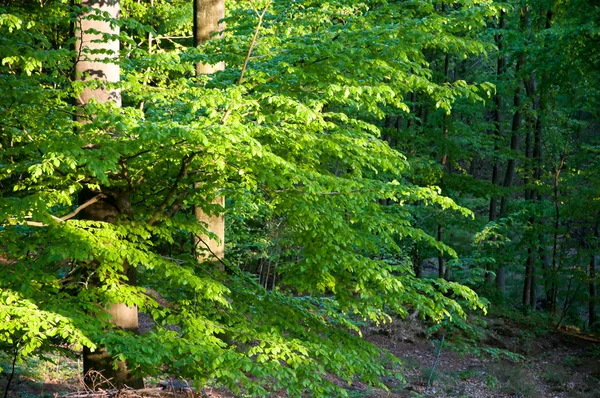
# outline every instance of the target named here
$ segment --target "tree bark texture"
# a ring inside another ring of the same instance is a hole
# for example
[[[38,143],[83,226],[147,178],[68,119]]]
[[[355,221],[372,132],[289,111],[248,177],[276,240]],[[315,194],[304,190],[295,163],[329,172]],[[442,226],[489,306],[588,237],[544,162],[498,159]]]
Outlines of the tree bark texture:
[[[118,83],[120,79],[120,68],[118,62],[120,44],[118,40],[105,40],[104,35],[119,35],[119,27],[107,21],[92,18],[97,12],[106,13],[113,19],[119,19],[120,5],[119,0],[82,0],[81,7],[89,7],[91,11],[84,11],[80,16],[75,27],[77,59],[75,66],[75,79],[84,81],[99,80],[106,83],[97,88],[86,87],[77,99],[77,105],[83,108],[92,100],[99,103],[114,102],[117,107],[121,107],[121,95],[119,90],[108,86],[111,83]],[[106,388],[111,385],[118,387],[127,386],[134,388],[143,388],[143,379],[134,376],[123,361],[116,361],[117,369],[113,368],[114,359],[103,346],[92,352],[85,347],[83,353],[84,380],[89,387],[98,388]],[[79,215],[83,219],[110,222],[116,221],[117,216],[129,212],[131,208],[128,193],[106,193],[106,197],[83,210]],[[125,330],[138,332],[138,307],[130,307],[122,303],[115,303],[105,308],[106,312],[111,315],[114,325]],[[124,263],[123,271],[128,277],[129,283],[135,283],[135,269]],[[87,200],[85,196],[91,193],[83,190],[79,197],[80,202]],[[87,121],[81,112],[80,117],[83,124]]]
[[[224,26],[220,21],[224,19],[225,11],[224,0],[193,0],[194,11],[194,22],[193,33],[195,46],[200,46],[205,43],[214,38],[221,37]],[[222,61],[216,65],[211,65],[200,63],[196,64],[196,75],[211,74],[216,71],[223,70],[225,66]]]
[[[77,61],[75,65],[75,79],[80,80],[99,80],[109,83],[118,83],[120,79],[120,68],[118,61],[120,44],[118,40],[104,40],[104,34],[118,35],[120,30],[118,26],[112,25],[107,21],[88,18],[96,12],[84,12],[78,19],[75,29],[76,39],[75,49],[77,53]],[[77,100],[79,106],[84,106],[92,99],[100,103],[113,102],[119,107],[121,106],[121,95],[119,90],[110,89],[105,86],[96,89],[86,88]],[[82,7],[89,7],[94,10],[108,13],[110,17],[115,19],[119,18],[120,10],[119,0],[82,0]],[[92,33],[91,29],[101,33]]]
[[[224,27],[221,21],[225,15],[225,11],[224,0],[194,0],[193,6],[194,18],[194,22],[193,33],[195,46],[200,46],[214,38],[220,37]],[[216,240],[207,235],[203,236],[196,240],[196,244],[199,249],[198,254],[199,259],[212,259],[213,261],[224,258],[225,228],[225,219],[223,214],[214,216],[206,214],[201,208],[197,207],[194,210],[195,216],[198,221],[207,225],[207,230],[217,236]],[[221,62],[215,65],[211,65],[200,63],[196,64],[196,75],[211,74],[224,69],[225,64]],[[224,208],[226,199],[222,196],[216,196],[212,203],[220,206]]]

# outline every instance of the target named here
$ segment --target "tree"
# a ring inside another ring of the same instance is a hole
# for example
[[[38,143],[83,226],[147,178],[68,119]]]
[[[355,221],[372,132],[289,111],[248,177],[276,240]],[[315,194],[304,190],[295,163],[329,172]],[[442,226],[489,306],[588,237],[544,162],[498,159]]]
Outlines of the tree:
[[[406,249],[417,243],[450,256],[456,252],[417,226],[412,215],[434,208],[469,217],[472,212],[440,194],[434,183],[422,180],[403,155],[378,138],[384,115],[404,115],[411,110],[406,98],[420,98],[422,108],[435,121],[458,100],[481,103],[491,86],[457,79],[448,84],[432,78],[428,52],[452,48],[459,56],[482,56],[487,47],[464,26],[483,27],[487,15],[496,12],[487,1],[453,5],[454,12],[441,16],[426,3],[287,2],[253,3],[257,12],[249,11],[247,3],[236,3],[228,13],[223,37],[196,48],[185,37],[191,26],[190,2],[156,1],[153,9],[134,1],[122,0],[123,18],[97,17],[120,26],[122,108],[110,102],[91,101],[83,108],[90,119],[81,124],[82,110],[72,102],[87,84],[103,87],[101,81],[70,82],[74,51],[69,51],[68,25],[78,7],[70,8],[60,1],[7,6],[0,28],[9,40],[2,42],[2,86],[10,94],[0,99],[2,124],[0,242],[6,261],[19,267],[0,266],[1,308],[3,343],[21,346],[23,355],[58,349],[63,340],[92,349],[103,345],[113,359],[124,361],[135,374],[176,375],[202,384],[216,381],[244,394],[267,395],[285,389],[290,395],[337,396],[345,392],[324,377],[331,372],[350,384],[357,377],[379,386],[383,375],[398,374],[382,360],[388,358],[358,336],[360,321],[384,322],[413,310],[434,321],[465,314],[465,308],[484,308],[484,304],[472,290],[455,282],[415,278]],[[198,260],[190,236],[210,235],[205,225],[196,221],[193,208],[220,213],[210,202],[216,191],[227,197],[231,226],[232,261],[223,261],[224,270],[208,267]],[[103,308],[115,302],[137,307],[155,320],[154,330],[138,335],[118,328]],[[84,212],[89,199],[76,200],[83,190],[108,196],[94,199],[112,205],[126,191],[131,209],[106,222],[72,215]],[[269,249],[280,249],[277,282],[265,290],[250,271],[263,252],[250,244],[261,241]],[[224,62],[228,67],[219,73],[196,75],[195,64],[213,65]],[[138,287],[130,284],[123,272],[123,263],[138,270]],[[147,51],[148,32],[152,32],[153,52]],[[32,324],[33,317],[44,320],[42,326]],[[105,34],[104,42],[117,37]]]
[[[75,27],[75,49],[77,56],[74,66],[76,80],[82,82],[83,92],[77,92],[76,105],[81,109],[76,118],[85,127],[95,116],[88,106],[92,101],[100,105],[113,105],[118,109],[121,105],[121,91],[114,85],[120,82],[119,51],[119,25],[114,21],[119,19],[120,5],[118,0],[81,0],[81,11]],[[80,211],[79,215],[81,219],[104,222],[114,222],[120,217],[131,217],[130,192],[126,189],[108,190],[100,186],[96,192],[87,186],[79,192]],[[92,372],[100,372],[111,385],[138,388],[143,387],[143,379],[133,376],[123,360],[116,362],[116,370],[113,366],[114,359],[104,347],[99,347],[93,351],[84,346],[83,361],[83,368],[87,384],[95,387],[104,386],[109,383],[100,382]],[[138,333],[138,308],[119,301],[106,303],[106,312],[112,319],[115,326],[126,331]],[[122,272],[128,283],[135,284],[137,271],[125,261],[122,264]],[[92,260],[86,278],[92,278],[97,264]],[[91,250],[92,259],[97,255]],[[113,135],[107,130],[104,134]]]
[[[194,0],[193,16],[194,24],[193,30],[194,44],[197,48],[212,39],[214,35],[218,35],[223,31],[223,26],[220,22],[225,18],[225,7],[224,0],[217,1],[205,0]],[[212,216],[208,214],[201,208],[197,207],[195,211],[196,218],[201,222],[206,223],[211,234],[196,238],[198,241],[197,245],[203,250],[208,249],[208,254],[201,257],[215,257],[220,260],[224,257],[225,237],[225,219],[223,214],[218,213]],[[224,63],[220,62],[214,65],[198,62],[196,65],[196,75],[207,74],[211,74],[224,69]],[[217,195],[211,204],[219,209],[225,208],[225,197]]]

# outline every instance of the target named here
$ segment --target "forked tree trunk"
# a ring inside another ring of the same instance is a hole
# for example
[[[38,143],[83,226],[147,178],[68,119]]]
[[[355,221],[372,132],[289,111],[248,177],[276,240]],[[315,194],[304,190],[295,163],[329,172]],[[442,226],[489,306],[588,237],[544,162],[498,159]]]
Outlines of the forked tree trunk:
[[[200,46],[215,37],[220,36],[219,32],[223,31],[223,24],[219,22],[224,18],[224,0],[194,0],[194,29],[193,33],[195,46]],[[199,259],[207,259],[218,260],[224,258],[225,228],[225,219],[223,214],[213,216],[206,214],[201,208],[196,207],[194,211],[197,220],[207,225],[207,230],[217,236],[217,240],[205,235],[196,239],[196,245],[199,249],[197,253]],[[222,62],[214,65],[199,63],[196,66],[196,75],[211,74],[224,69],[225,65]],[[212,203],[224,207],[226,199],[222,196],[216,196]]]
[[[92,8],[92,12],[85,12],[81,15],[75,28],[77,59],[75,66],[75,79],[84,81],[93,80],[100,80],[109,84],[120,82],[120,70],[118,62],[119,50],[119,40],[103,40],[103,34],[119,35],[119,27],[108,22],[89,18],[96,11],[109,14],[111,18],[118,19],[120,11],[119,0],[82,0],[81,6]],[[100,347],[92,353],[89,349],[84,349],[83,356],[84,378],[89,387],[104,388],[111,384],[118,387],[127,386],[134,388],[143,388],[143,380],[133,376],[123,361],[116,361],[117,369],[113,367],[114,359],[107,351],[105,347]],[[82,218],[91,220],[113,222],[117,216],[130,211],[129,197],[128,193],[122,193],[108,201],[99,201],[80,213]],[[94,115],[86,115],[83,109],[92,99],[99,103],[114,102],[117,106],[121,106],[121,96],[119,90],[105,86],[93,89],[87,88],[77,97],[77,105],[83,108],[78,119],[85,124]],[[121,303],[115,303],[104,309],[112,316],[113,324],[125,330],[138,332],[138,307],[129,307]],[[124,264],[123,271],[128,277],[130,283],[135,283],[135,269]],[[80,201],[88,200],[86,192],[81,192]],[[109,380],[110,384],[102,383]]]

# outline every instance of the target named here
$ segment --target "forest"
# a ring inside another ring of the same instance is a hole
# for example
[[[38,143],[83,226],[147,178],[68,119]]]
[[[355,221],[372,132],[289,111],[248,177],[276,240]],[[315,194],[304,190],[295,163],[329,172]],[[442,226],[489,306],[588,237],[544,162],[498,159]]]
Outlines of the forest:
[[[600,3],[594,0],[59,0],[0,0],[0,392],[5,397],[133,397],[148,396],[247,397],[600,397],[600,269]]]

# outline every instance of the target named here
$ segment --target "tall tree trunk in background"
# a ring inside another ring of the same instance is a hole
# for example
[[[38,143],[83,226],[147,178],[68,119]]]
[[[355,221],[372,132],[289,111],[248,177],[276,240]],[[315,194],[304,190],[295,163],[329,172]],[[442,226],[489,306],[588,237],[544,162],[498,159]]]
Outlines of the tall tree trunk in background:
[[[555,274],[559,267],[557,264],[560,220],[559,186],[559,180],[560,174],[565,164],[566,153],[563,153],[562,158],[558,167],[553,167],[554,180],[553,187],[553,198],[555,214],[553,229],[554,227],[552,250],[552,281],[550,285],[551,287],[550,291],[552,300],[550,304],[550,310],[551,314],[554,314],[556,310],[556,306],[558,287],[557,283],[555,281]],[[536,170],[541,167],[539,162],[535,172],[539,174],[537,181],[539,181],[539,176],[541,176],[541,171]],[[540,196],[538,192],[538,201]]]
[[[75,80],[99,80],[109,83],[118,83],[120,79],[120,68],[118,62],[120,44],[118,40],[103,41],[103,34],[119,35],[119,27],[104,21],[88,18],[95,12],[89,12],[81,15],[74,32],[77,38],[75,46],[78,56],[75,66]],[[99,347],[94,353],[85,347],[83,354],[83,364],[86,383],[99,387],[106,388],[107,386],[91,380],[89,376],[90,371],[97,371],[114,386],[143,387],[143,380],[133,376],[123,361],[117,361],[117,370],[113,366],[114,359],[104,347]],[[85,219],[110,222],[114,222],[119,214],[130,214],[129,192],[102,192],[109,197],[107,201],[98,201],[81,212],[80,216]],[[115,303],[106,308],[116,326],[128,331],[138,332],[138,307],[129,307],[122,303]],[[77,99],[77,105],[84,108],[92,98],[99,103],[114,102],[117,106],[121,106],[121,91],[104,86],[96,89],[87,88]],[[83,0],[81,5],[108,14],[115,19],[119,19],[120,7],[119,0]],[[130,283],[135,283],[135,269],[123,263],[123,271],[127,276]],[[80,195],[80,202],[88,200],[89,191],[82,191]],[[86,123],[83,110],[79,118],[81,122]]]
[[[440,162],[449,174],[449,166],[450,162],[448,153],[449,125],[451,121],[451,117],[444,113],[442,124],[443,142],[443,151]],[[443,252],[439,251],[438,254],[438,272],[439,278],[449,279],[450,275],[450,271],[446,264]],[[450,80],[449,75],[449,54],[445,54],[444,61],[444,68],[443,72],[444,76],[444,82],[448,82]],[[443,226],[440,222],[437,227],[437,238],[439,242],[443,242]],[[442,1],[442,12],[445,12],[445,5]]]
[[[194,43],[195,46],[200,46],[207,42],[219,34],[223,29],[223,25],[219,22],[224,18],[225,12],[224,0],[193,0],[194,25],[193,29]],[[225,219],[223,214],[213,216],[206,214],[201,208],[196,207],[194,211],[196,219],[201,222],[207,224],[207,230],[216,235],[218,239],[213,239],[207,236],[202,236],[196,241],[196,245],[199,249],[208,249],[209,252],[205,254],[202,250],[198,253],[200,259],[209,258],[215,260],[224,258],[225,230]],[[225,68],[224,62],[214,65],[199,63],[196,66],[196,72],[197,76],[204,74],[212,74]],[[226,199],[222,196],[216,196],[212,203],[220,206],[224,208]]]
[[[409,132],[413,124],[414,118],[412,115],[416,114],[416,110],[417,94],[414,92],[412,92],[410,102],[411,102],[410,113],[409,117],[407,119],[407,127],[406,127]]]
[[[526,182],[534,184],[539,181],[541,174],[541,135],[542,131],[541,112],[541,101],[536,79],[533,74],[525,85],[528,98],[532,99],[532,109],[534,116],[528,124],[529,129],[527,133],[526,144],[526,156],[529,162],[531,176],[526,178]],[[538,254],[537,228],[536,223],[538,222],[532,214],[529,219],[529,223],[533,232],[526,262],[526,265],[523,298],[523,304],[527,306],[535,307],[535,260]],[[532,203],[538,201],[539,196],[536,188],[527,189],[524,198]]]
[[[536,97],[537,93],[536,78],[532,75],[525,83],[526,92],[527,98],[532,102],[531,110],[533,115],[528,115],[526,126],[527,126],[525,152],[525,156],[527,160],[526,165],[526,170],[524,180],[525,185],[531,184],[534,181],[532,167],[534,163],[533,146],[533,132],[535,128],[536,120],[535,114],[538,112],[539,105],[539,101]],[[533,241],[532,237],[528,251],[528,256],[526,262],[522,303],[525,307],[530,305],[530,297],[532,288],[533,270],[535,262],[535,251],[532,247]],[[525,200],[531,202],[535,200],[535,190],[530,188],[525,190]],[[535,221],[535,217],[531,216],[528,221],[532,228]]]
[[[540,193],[537,188],[541,180],[542,164],[542,146],[543,124],[543,114],[545,110],[546,99],[545,97],[547,90],[542,87],[538,87],[535,74],[532,74],[529,82],[526,86],[528,97],[533,99],[533,107],[535,118],[533,132],[533,141],[528,137],[529,147],[533,144],[533,150],[531,158],[533,162],[533,181],[536,187],[531,189],[528,198],[532,203],[539,202],[542,198]],[[544,281],[551,274],[550,290],[546,292],[551,315],[556,313],[558,286],[555,279],[555,274],[557,270],[557,251],[554,247],[552,259],[552,265],[550,270],[544,270]],[[530,218],[530,222],[534,235],[532,242],[532,251],[529,255],[542,258],[542,266],[546,265],[544,256],[546,251],[544,244],[540,244],[540,238],[537,223],[544,223],[544,220],[539,221],[532,215]],[[525,282],[526,286],[529,283],[531,287],[529,305],[535,309],[536,299],[535,260],[531,261],[528,258],[527,265],[532,267],[531,272],[526,272],[526,275],[530,275],[531,280]],[[546,17],[544,29],[548,30],[551,26],[553,12],[549,9],[546,13]],[[549,80],[547,73],[542,73],[542,83]]]
[[[440,278],[444,278],[445,274],[445,260],[443,256],[443,252],[439,251],[438,254],[438,277]],[[441,224],[438,224],[437,229],[437,240],[442,243],[443,237],[443,228]]]
[[[598,259],[599,256],[597,252],[600,247],[600,225],[598,221],[594,229],[595,245],[593,245],[593,249],[590,256],[589,275],[589,297],[588,318],[589,328],[591,329],[595,327],[597,321],[596,310],[597,291],[596,276],[596,271]]]
[[[507,165],[503,187],[508,191],[512,187],[517,163],[516,156],[519,150],[520,132],[522,124],[521,95],[521,82],[516,87],[513,99],[513,103],[514,111],[511,128],[511,137],[510,148],[513,155],[509,159]],[[506,271],[504,267],[498,267],[496,275],[496,284],[498,289],[505,294],[506,286]],[[520,52],[515,69],[515,76],[519,82],[521,81],[519,74],[525,63],[525,52]],[[500,212],[500,218],[506,217],[508,212],[508,204],[509,198],[507,193],[501,197]],[[526,10],[521,8],[521,26],[525,26],[526,15]]]
[[[528,256],[526,261],[526,265],[524,283],[522,302],[523,306],[530,306],[531,292],[534,287],[533,282],[533,278],[532,274],[534,271],[535,251],[532,247],[528,247]],[[535,306],[535,303],[532,304]]]
[[[501,94],[498,90],[494,98],[495,108],[493,113],[495,126],[494,137],[495,141],[494,148],[494,157],[496,157],[499,151],[498,142],[504,135],[504,129],[502,121],[502,98]],[[502,31],[505,26],[505,12],[502,10],[499,17],[498,28],[499,32],[495,36],[495,40],[498,47],[497,72],[497,80],[500,81],[504,72],[506,61],[503,52]],[[495,222],[498,218],[497,208],[498,206],[498,197],[493,192],[490,201],[489,218],[489,222]],[[499,163],[498,159],[494,158],[492,169],[492,184],[494,188],[500,185],[500,180]],[[487,280],[489,284],[493,284],[493,275],[490,271],[487,275]]]

